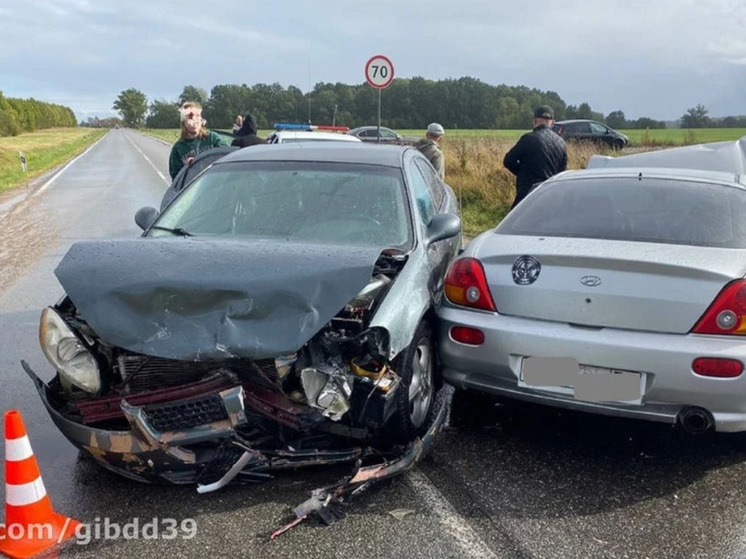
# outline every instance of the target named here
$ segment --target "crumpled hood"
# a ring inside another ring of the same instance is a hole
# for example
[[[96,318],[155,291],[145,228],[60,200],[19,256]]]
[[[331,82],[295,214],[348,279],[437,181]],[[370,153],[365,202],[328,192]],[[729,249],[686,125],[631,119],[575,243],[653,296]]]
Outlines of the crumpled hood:
[[[373,268],[382,248],[276,242],[255,242],[182,238],[173,237],[78,242],[73,245],[55,270],[58,280],[85,320],[104,342],[135,352],[159,357],[186,360],[221,360],[233,357],[260,359],[293,352],[300,348],[351,300],[371,279]]]

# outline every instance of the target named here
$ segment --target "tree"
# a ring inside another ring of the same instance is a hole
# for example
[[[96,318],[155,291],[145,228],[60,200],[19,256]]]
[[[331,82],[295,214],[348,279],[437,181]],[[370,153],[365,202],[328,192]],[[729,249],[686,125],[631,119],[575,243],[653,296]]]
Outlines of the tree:
[[[206,107],[209,100],[208,93],[204,89],[189,85],[185,86],[178,100],[178,104],[179,106],[188,101],[196,102],[205,107]]]
[[[171,102],[164,100],[156,100],[150,105],[149,114],[146,121],[146,126],[150,128],[172,129],[180,127],[180,119],[178,110],[178,106],[175,102]]]
[[[705,128],[710,126],[710,119],[708,116],[708,110],[703,105],[699,104],[695,107],[688,109],[686,114],[681,117],[681,128]]]
[[[138,127],[142,126],[148,108],[146,95],[134,88],[130,88],[121,92],[114,103],[112,108],[120,113],[126,126],[133,127]]]
[[[622,129],[627,127],[627,123],[625,115],[623,111],[618,110],[610,113],[606,116],[605,121],[608,126],[612,128],[618,129]]]

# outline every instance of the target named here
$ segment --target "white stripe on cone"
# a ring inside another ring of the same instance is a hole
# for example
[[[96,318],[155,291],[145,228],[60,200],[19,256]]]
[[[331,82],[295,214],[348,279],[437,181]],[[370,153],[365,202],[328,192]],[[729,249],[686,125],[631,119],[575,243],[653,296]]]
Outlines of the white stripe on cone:
[[[23,506],[36,503],[47,495],[42,479],[40,477],[29,483],[17,485],[6,483],[6,504],[16,506]]]
[[[6,461],[20,461],[31,457],[33,454],[29,440],[26,434],[22,437],[14,439],[6,439],[5,444],[5,455]]]

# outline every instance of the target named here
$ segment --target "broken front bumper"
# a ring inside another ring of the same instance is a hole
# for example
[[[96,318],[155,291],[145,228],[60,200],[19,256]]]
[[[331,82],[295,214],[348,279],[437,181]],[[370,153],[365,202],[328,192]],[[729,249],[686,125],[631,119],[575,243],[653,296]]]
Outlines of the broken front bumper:
[[[132,406],[123,401],[120,408],[130,426],[128,430],[110,430],[96,428],[67,419],[52,403],[53,392],[35,373],[26,362],[22,362],[23,367],[32,380],[47,411],[58,428],[74,445],[88,453],[104,467],[128,478],[144,482],[163,482],[179,484],[195,483],[199,475],[207,469],[210,464],[222,458],[216,445],[199,445],[207,441],[214,442],[229,438],[235,433],[234,428],[246,421],[243,404],[243,389],[239,386],[220,391],[219,396],[225,410],[224,419],[178,431],[160,431],[157,426],[166,424],[163,417],[149,417],[143,406]]]

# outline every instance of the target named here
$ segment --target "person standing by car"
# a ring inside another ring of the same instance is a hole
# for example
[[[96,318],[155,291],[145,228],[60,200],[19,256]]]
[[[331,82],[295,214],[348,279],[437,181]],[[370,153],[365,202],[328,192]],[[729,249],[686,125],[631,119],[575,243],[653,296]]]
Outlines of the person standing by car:
[[[551,107],[544,105],[537,108],[534,112],[534,127],[532,132],[523,135],[514,147],[506,153],[503,163],[506,168],[516,176],[516,195],[512,205],[511,210],[523,200],[534,186],[567,169],[567,152],[564,140],[550,128],[554,120],[554,113]]]
[[[426,156],[436,171],[439,177],[443,180],[445,168],[444,157],[439,145],[444,135],[444,128],[438,123],[430,123],[427,128],[426,137],[418,141],[415,147]]]
[[[180,107],[181,135],[178,141],[173,145],[169,159],[169,172],[172,179],[176,176],[181,168],[185,165],[189,165],[197,154],[208,149],[219,146],[226,146],[227,144],[218,134],[205,128],[206,122],[202,117],[202,106],[195,102],[186,102]]]
[[[243,117],[240,115],[238,115],[232,128],[232,133],[235,135],[240,129],[243,124]]]
[[[236,138],[232,141],[231,145],[236,146],[241,148],[259,144],[263,144],[267,143],[266,140],[257,136],[257,122],[255,117],[251,114],[247,114],[243,119],[243,123],[240,129],[235,134]]]

